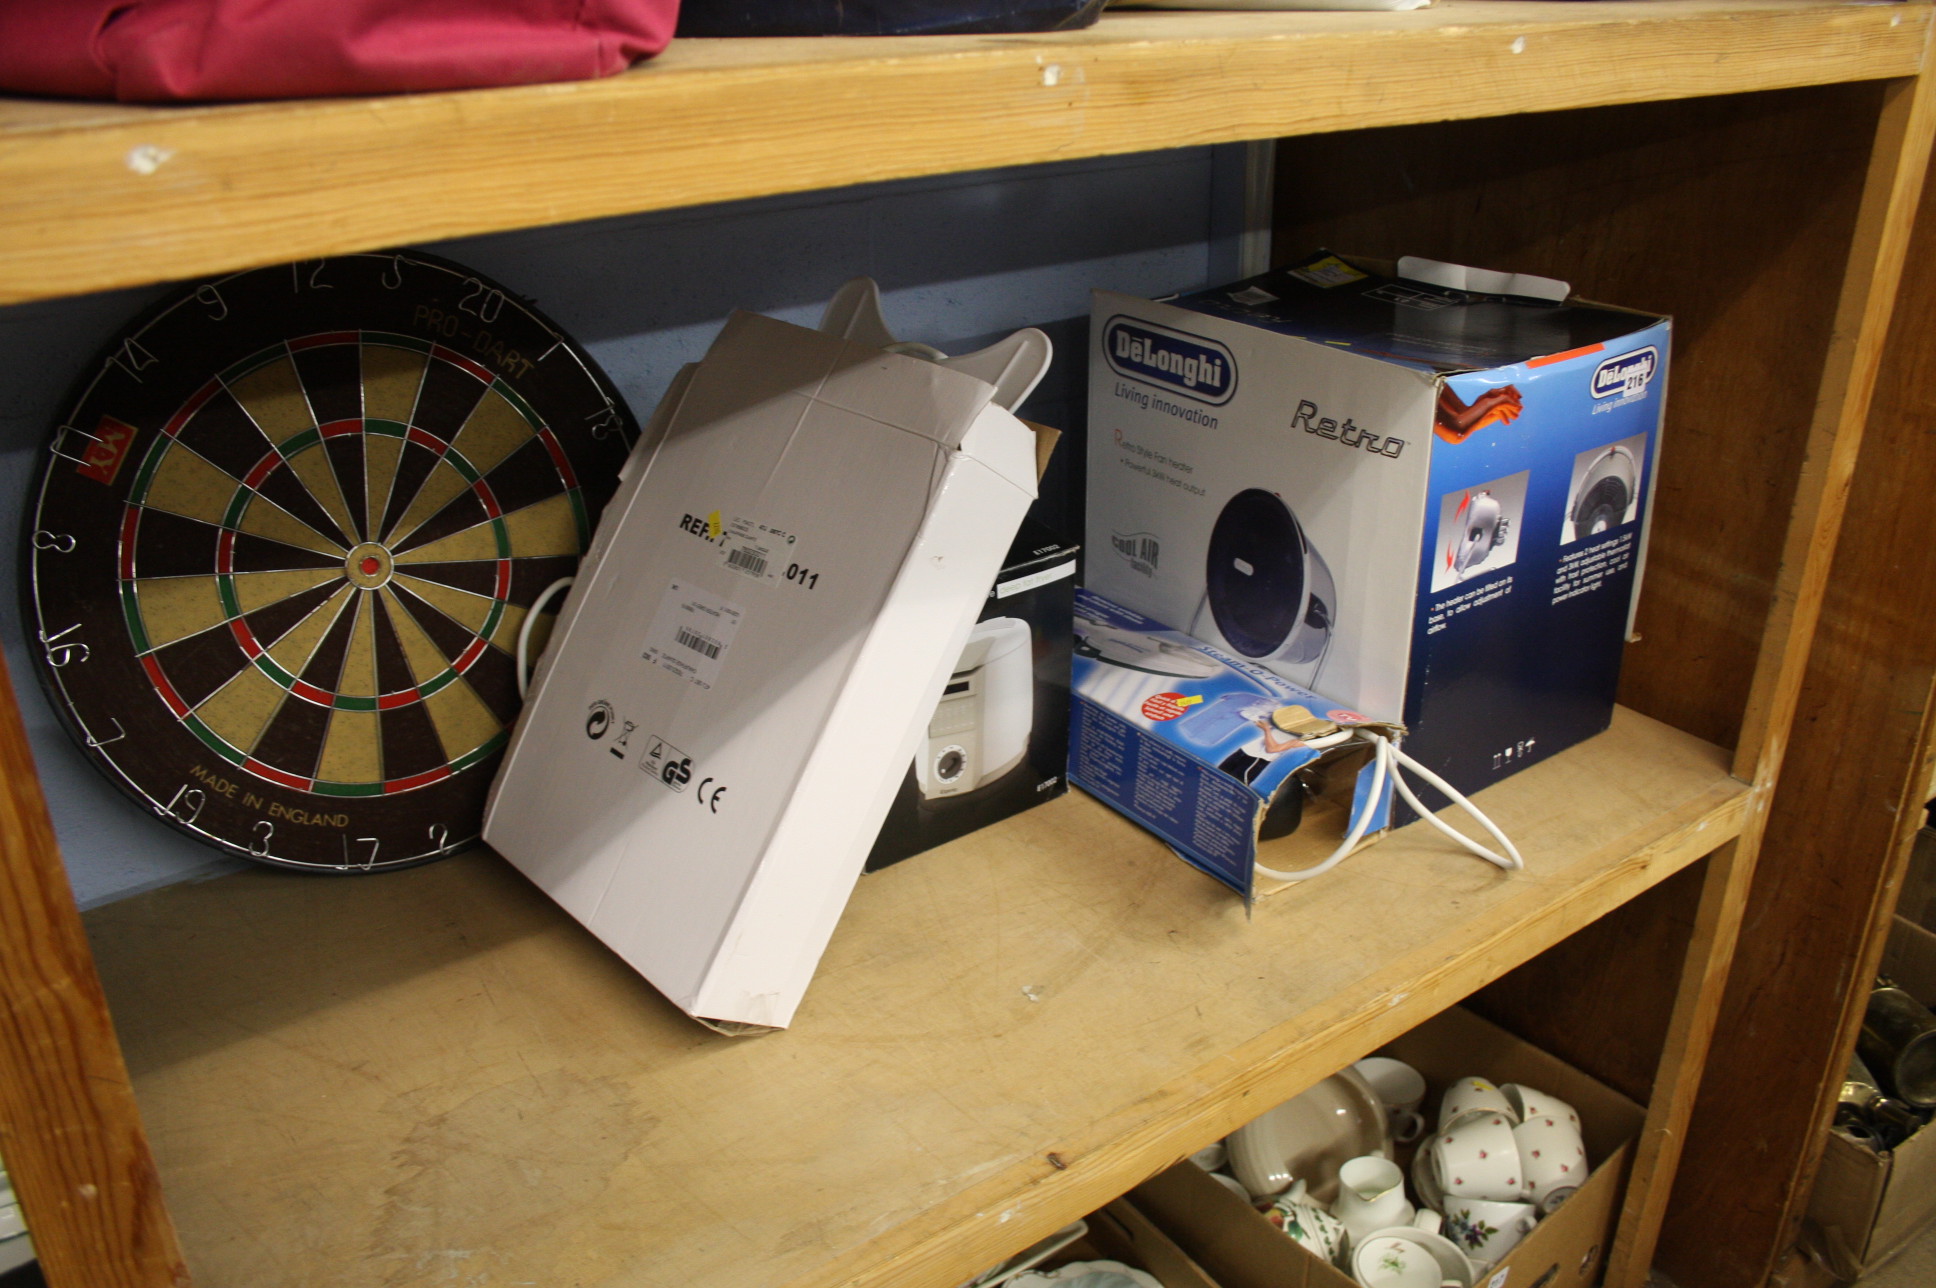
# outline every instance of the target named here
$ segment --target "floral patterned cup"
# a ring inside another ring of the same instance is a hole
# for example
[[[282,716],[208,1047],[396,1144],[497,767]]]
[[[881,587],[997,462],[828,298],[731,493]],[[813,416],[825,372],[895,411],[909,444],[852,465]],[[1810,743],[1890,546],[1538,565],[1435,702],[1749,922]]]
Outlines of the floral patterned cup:
[[[1317,1256],[1334,1265],[1340,1264],[1348,1238],[1345,1224],[1306,1194],[1304,1181],[1300,1180],[1273,1202],[1264,1215],[1289,1237]]]
[[[1444,1132],[1465,1119],[1481,1113],[1490,1113],[1504,1116],[1516,1124],[1520,1119],[1509,1099],[1501,1089],[1486,1079],[1467,1075],[1456,1080],[1447,1087],[1442,1099],[1439,1117],[1439,1131]]]
[[[1512,1130],[1529,1186],[1529,1196],[1543,1213],[1549,1213],[1585,1181],[1590,1169],[1578,1126],[1563,1116],[1531,1118]]]
[[[1501,1114],[1470,1115],[1430,1138],[1436,1184],[1448,1203],[1457,1198],[1471,1198],[1514,1203],[1528,1197],[1512,1120]]]
[[[1577,1129],[1580,1120],[1572,1106],[1549,1094],[1521,1084],[1511,1083],[1501,1085],[1500,1089],[1515,1111],[1518,1121],[1523,1122],[1536,1117],[1568,1118]]]
[[[1506,1255],[1537,1223],[1540,1214],[1532,1203],[1509,1203],[1470,1199],[1449,1199],[1447,1203],[1442,1233],[1459,1247],[1475,1264],[1483,1274]]]

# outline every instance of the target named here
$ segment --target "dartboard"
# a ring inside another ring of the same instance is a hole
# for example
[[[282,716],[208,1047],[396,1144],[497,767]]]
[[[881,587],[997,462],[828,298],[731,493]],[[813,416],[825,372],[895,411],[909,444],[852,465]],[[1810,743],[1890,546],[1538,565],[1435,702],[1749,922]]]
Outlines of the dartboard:
[[[28,522],[27,620],[48,694],[86,756],[155,815],[205,842],[270,864],[328,871],[375,871],[435,859],[476,839],[490,782],[520,703],[515,657],[520,629],[541,591],[572,572],[637,430],[619,397],[591,359],[530,305],[463,267],[415,252],[348,256],[238,274],[181,291],[129,326],[87,371],[52,439]],[[531,621],[534,652],[550,616]]]

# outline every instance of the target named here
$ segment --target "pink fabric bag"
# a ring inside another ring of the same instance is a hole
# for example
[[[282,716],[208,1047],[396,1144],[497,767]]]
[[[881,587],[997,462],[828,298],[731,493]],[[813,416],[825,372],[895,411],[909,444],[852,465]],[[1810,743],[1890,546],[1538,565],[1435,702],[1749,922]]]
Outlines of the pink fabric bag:
[[[144,102],[230,100],[372,94],[576,80],[609,75],[665,48],[676,24],[677,0],[0,0],[0,92]]]

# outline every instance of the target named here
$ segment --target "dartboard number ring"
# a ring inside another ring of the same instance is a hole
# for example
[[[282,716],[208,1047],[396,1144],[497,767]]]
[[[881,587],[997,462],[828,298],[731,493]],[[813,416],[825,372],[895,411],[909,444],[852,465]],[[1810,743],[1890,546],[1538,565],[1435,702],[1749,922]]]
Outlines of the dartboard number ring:
[[[476,273],[432,256],[408,252],[340,257],[236,274],[177,292],[116,336],[87,371],[52,437],[25,532],[27,617],[43,686],[88,759],[162,820],[208,843],[267,864],[337,872],[375,872],[440,858],[477,838],[485,795],[519,706],[513,651],[527,609],[543,586],[573,570],[637,432],[624,403],[592,359],[532,307]]]

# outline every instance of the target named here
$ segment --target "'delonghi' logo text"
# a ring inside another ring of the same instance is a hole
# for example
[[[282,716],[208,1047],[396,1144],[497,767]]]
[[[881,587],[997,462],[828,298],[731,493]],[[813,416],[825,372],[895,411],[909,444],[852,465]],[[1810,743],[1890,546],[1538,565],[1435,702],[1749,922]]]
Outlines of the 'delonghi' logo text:
[[[1107,321],[1103,339],[1105,356],[1111,368],[1125,377],[1175,391],[1196,400],[1218,406],[1230,400],[1236,388],[1236,366],[1228,348],[1204,337],[1118,316]]]
[[[1594,371],[1590,385],[1592,398],[1631,397],[1641,395],[1658,370],[1659,352],[1653,345],[1603,361]]]

